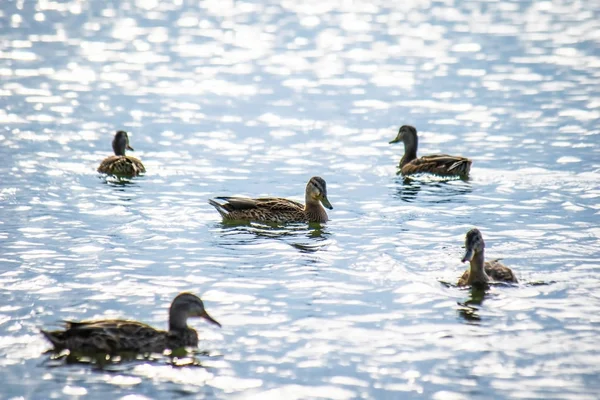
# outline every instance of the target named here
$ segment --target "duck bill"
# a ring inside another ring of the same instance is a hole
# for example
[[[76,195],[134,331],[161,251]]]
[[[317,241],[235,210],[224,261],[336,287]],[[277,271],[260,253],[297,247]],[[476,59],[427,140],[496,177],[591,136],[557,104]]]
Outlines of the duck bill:
[[[133,148],[128,144],[127,143],[126,149],[133,151],[135,151],[134,148]]]
[[[326,196],[323,196],[321,200],[323,206],[330,210],[334,208],[333,207]]]
[[[389,142],[389,144],[394,144],[400,142],[399,138],[397,136],[396,138]]]
[[[461,261],[462,262],[471,261],[474,255],[474,253],[473,249],[467,249]]]
[[[221,327],[221,324],[210,316],[206,311],[199,316],[214,324],[220,327]]]

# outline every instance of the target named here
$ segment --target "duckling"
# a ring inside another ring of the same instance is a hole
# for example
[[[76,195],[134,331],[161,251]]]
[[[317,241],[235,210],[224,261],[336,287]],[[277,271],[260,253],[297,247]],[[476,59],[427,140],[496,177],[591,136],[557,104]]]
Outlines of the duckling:
[[[257,198],[231,197],[217,197],[208,201],[220,213],[224,220],[246,220],[250,221],[284,223],[289,222],[317,222],[322,223],[328,221],[328,216],[323,206],[331,210],[333,208],[327,197],[326,181],[320,177],[314,176],[307,182],[305,194],[305,204],[282,198]],[[220,199],[222,202],[215,201]]]
[[[127,132],[120,130],[116,132],[112,144],[115,155],[105,158],[97,169],[98,172],[107,174],[123,176],[129,176],[133,177],[146,172],[145,168],[141,161],[133,157],[124,155],[126,150],[134,150],[129,143],[129,138]]]
[[[200,317],[220,327],[222,325],[207,313],[200,298],[190,293],[180,293],[172,302],[169,313],[169,331],[158,330],[141,322],[124,320],[108,320],[73,322],[66,322],[65,330],[53,331],[41,330],[42,334],[54,345],[55,351],[65,349],[87,353],[100,353],[113,354],[121,352],[150,353],[161,353],[166,349],[176,349],[188,346],[195,348],[198,344],[198,336],[196,331],[187,325],[187,318],[192,317]]]
[[[401,126],[395,139],[389,142],[391,144],[400,142],[404,142],[405,153],[400,161],[399,166],[401,172],[404,176],[420,173],[428,173],[444,177],[460,177],[462,180],[468,178],[472,161],[467,158],[442,154],[425,156],[417,158],[418,139],[416,127],[408,125]]]
[[[495,281],[517,283],[517,279],[511,269],[505,266],[497,260],[489,262],[484,262],[484,252],[485,244],[481,232],[477,229],[472,229],[466,233],[465,244],[466,250],[461,262],[470,261],[470,267],[463,274],[458,282],[458,286],[465,286],[469,285],[476,286],[486,286],[491,280]]]

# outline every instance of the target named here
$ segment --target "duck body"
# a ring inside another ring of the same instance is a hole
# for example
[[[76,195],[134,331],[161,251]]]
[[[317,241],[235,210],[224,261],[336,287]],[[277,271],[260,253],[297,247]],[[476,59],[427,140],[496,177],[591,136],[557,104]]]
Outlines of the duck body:
[[[470,266],[462,275],[457,284],[459,286],[485,286],[493,281],[497,282],[518,283],[518,280],[511,269],[496,260],[485,262],[484,250],[485,246],[481,232],[477,229],[472,229],[467,233],[465,241],[465,254],[462,259],[462,262],[470,261]]]
[[[443,177],[456,177],[456,176],[464,178],[468,177],[472,161],[463,157],[452,156],[444,154],[439,154],[437,155],[431,155],[413,159],[409,161],[403,157],[399,166],[402,174],[406,176],[421,173],[428,173]]]
[[[161,353],[166,349],[176,349],[184,347],[196,347],[198,343],[198,333],[187,325],[187,319],[191,317],[201,317],[220,327],[221,325],[206,312],[200,298],[190,293],[181,293],[172,301],[169,312],[169,330],[165,331],[156,329],[141,322],[115,319],[108,320],[73,322],[66,322],[63,330],[50,331],[42,330],[42,334],[53,344],[55,350],[67,350],[86,353],[99,353],[112,354],[124,352],[147,353],[153,352]]]
[[[105,158],[101,163],[97,170],[98,172],[113,175],[134,177],[146,172],[145,168],[141,161],[135,157],[127,156],[125,153],[126,150],[134,150],[129,144],[129,138],[127,132],[123,131],[117,131],[113,140],[112,145],[115,155]]]
[[[209,204],[215,207],[225,221],[250,221],[280,223],[299,222],[328,222],[328,216],[323,206],[333,209],[327,197],[326,183],[321,177],[312,177],[307,184],[305,194],[306,204],[283,198],[256,198],[234,197],[218,197],[209,200]]]
[[[96,171],[110,175],[131,176],[137,176],[146,172],[145,167],[139,159],[129,156],[124,155],[120,156],[113,155],[104,159]]]
[[[56,350],[68,349],[74,351],[87,353],[94,352],[113,354],[123,352],[150,353],[161,353],[166,349],[175,349],[183,347],[196,347],[198,343],[198,335],[194,329],[188,328],[179,331],[162,331],[136,321],[118,320],[105,320],[99,321],[65,322],[65,330],[57,331],[41,331],[44,335],[54,346]]]
[[[489,280],[476,279],[478,275],[470,274],[470,268],[465,271],[458,282],[458,286],[466,286],[471,285],[475,282],[483,283],[487,283],[491,281],[513,283],[518,283],[518,281],[511,269],[497,260],[484,263],[484,270]]]
[[[213,205],[222,216],[224,220],[249,220],[263,222],[285,223],[286,222],[303,222],[309,220],[310,217],[305,213],[305,206],[301,203],[282,198],[260,198],[228,197],[224,196],[209,200],[209,204]],[[327,216],[324,217],[319,215],[315,219],[319,222],[327,222]],[[215,201],[220,200],[220,202]]]
[[[418,139],[417,132],[415,128],[409,125],[403,125],[399,130],[396,138],[389,143],[404,142],[405,152],[399,164],[400,172],[406,176],[421,173],[427,173],[443,177],[458,177],[463,179],[468,178],[472,161],[464,157],[441,154],[424,156],[419,158],[417,157]]]

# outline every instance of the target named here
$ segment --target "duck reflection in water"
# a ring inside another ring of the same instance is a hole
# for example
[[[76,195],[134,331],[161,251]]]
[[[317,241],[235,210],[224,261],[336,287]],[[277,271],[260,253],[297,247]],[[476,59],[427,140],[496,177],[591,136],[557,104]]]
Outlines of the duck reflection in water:
[[[54,349],[50,349],[44,353],[51,356],[42,362],[44,366],[51,367],[59,367],[63,365],[82,364],[88,364],[98,369],[113,372],[119,372],[123,370],[123,363],[139,361],[148,362],[165,363],[174,367],[195,367],[206,368],[202,361],[209,357],[214,357],[211,353],[206,351],[194,350],[178,349],[161,354],[153,353],[120,352],[117,354],[95,354],[84,352],[63,350],[58,352]]]
[[[321,250],[329,244],[328,240],[330,233],[325,224],[315,223],[309,223],[308,226],[304,223],[295,223],[282,225],[273,223],[258,223],[246,221],[224,221],[218,224],[222,229],[222,246],[229,246],[246,245],[266,238],[280,240],[288,244],[302,252],[311,253]]]
[[[132,180],[128,177],[117,176],[113,175],[106,175],[104,176],[100,175],[98,179],[101,179],[103,183],[109,186],[119,190],[124,191],[129,187],[139,187],[139,185],[136,181]]]
[[[395,196],[403,201],[411,203],[416,201],[418,195],[420,197],[420,201],[437,204],[452,203],[462,203],[467,200],[461,197],[472,192],[472,188],[470,183],[461,180],[447,181],[434,180],[426,178],[417,180],[409,177],[398,176],[395,180],[396,188]]]
[[[143,194],[143,190],[140,186],[138,181],[131,180],[127,178],[111,175],[106,176],[98,176],[106,187],[99,188],[98,192],[106,198],[107,205],[108,204],[128,207],[134,204],[130,203],[135,200],[138,196]]]
[[[421,183],[413,180],[409,178],[400,176],[396,180],[396,191],[395,196],[406,202],[412,202],[416,201],[418,193],[421,189]]]
[[[291,243],[291,245],[299,250],[304,253],[313,253],[318,251],[324,248],[329,243],[328,238],[330,236],[330,232],[328,231],[326,226],[321,226],[320,224],[313,223],[309,224],[310,229],[306,233],[305,237],[311,241],[301,243],[299,242]]]
[[[472,322],[477,322],[481,320],[479,313],[478,315],[479,308],[475,306],[480,306],[485,298],[486,292],[486,288],[477,286],[474,286],[470,288],[469,297],[466,301],[456,303],[460,306],[457,311],[460,316],[466,320]]]

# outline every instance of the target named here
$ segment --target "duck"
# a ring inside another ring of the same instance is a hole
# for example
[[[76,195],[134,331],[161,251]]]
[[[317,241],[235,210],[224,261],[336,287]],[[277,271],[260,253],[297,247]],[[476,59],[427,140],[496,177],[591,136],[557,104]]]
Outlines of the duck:
[[[171,304],[169,312],[169,327],[168,331],[159,330],[140,322],[127,320],[111,320],[85,321],[79,322],[65,321],[65,329],[53,331],[41,330],[42,333],[52,344],[57,352],[66,349],[72,352],[113,354],[123,352],[146,353],[161,353],[166,349],[177,349],[185,347],[198,347],[198,333],[186,324],[189,317],[200,317],[220,327],[220,323],[214,319],[206,312],[202,300],[194,294],[184,292],[176,296]]]
[[[328,216],[324,207],[330,210],[334,208],[328,199],[325,179],[315,175],[307,182],[305,193],[305,204],[283,198],[268,197],[264,198],[226,197],[216,197],[208,201],[220,214],[225,221],[247,221],[281,223],[296,222],[324,223],[328,221]]]
[[[402,142],[404,143],[405,152],[399,163],[400,172],[405,176],[420,173],[427,173],[443,177],[458,177],[462,179],[468,178],[472,161],[464,157],[441,154],[424,156],[420,158],[417,157],[418,139],[416,128],[410,125],[401,126],[395,139],[389,142],[391,144]]]
[[[104,159],[97,170],[98,172],[112,175],[127,176],[133,177],[146,172],[145,167],[139,159],[126,155],[124,151],[128,150],[135,151],[131,146],[130,147],[128,133],[122,130],[116,131],[116,133],[112,142],[112,147],[115,154]]]
[[[468,231],[465,238],[465,252],[461,262],[470,261],[470,266],[463,274],[458,282],[457,286],[486,286],[490,281],[514,283],[518,283],[516,276],[510,268],[502,264],[499,260],[495,260],[488,262],[484,262],[484,252],[485,244],[481,231],[475,228]]]

